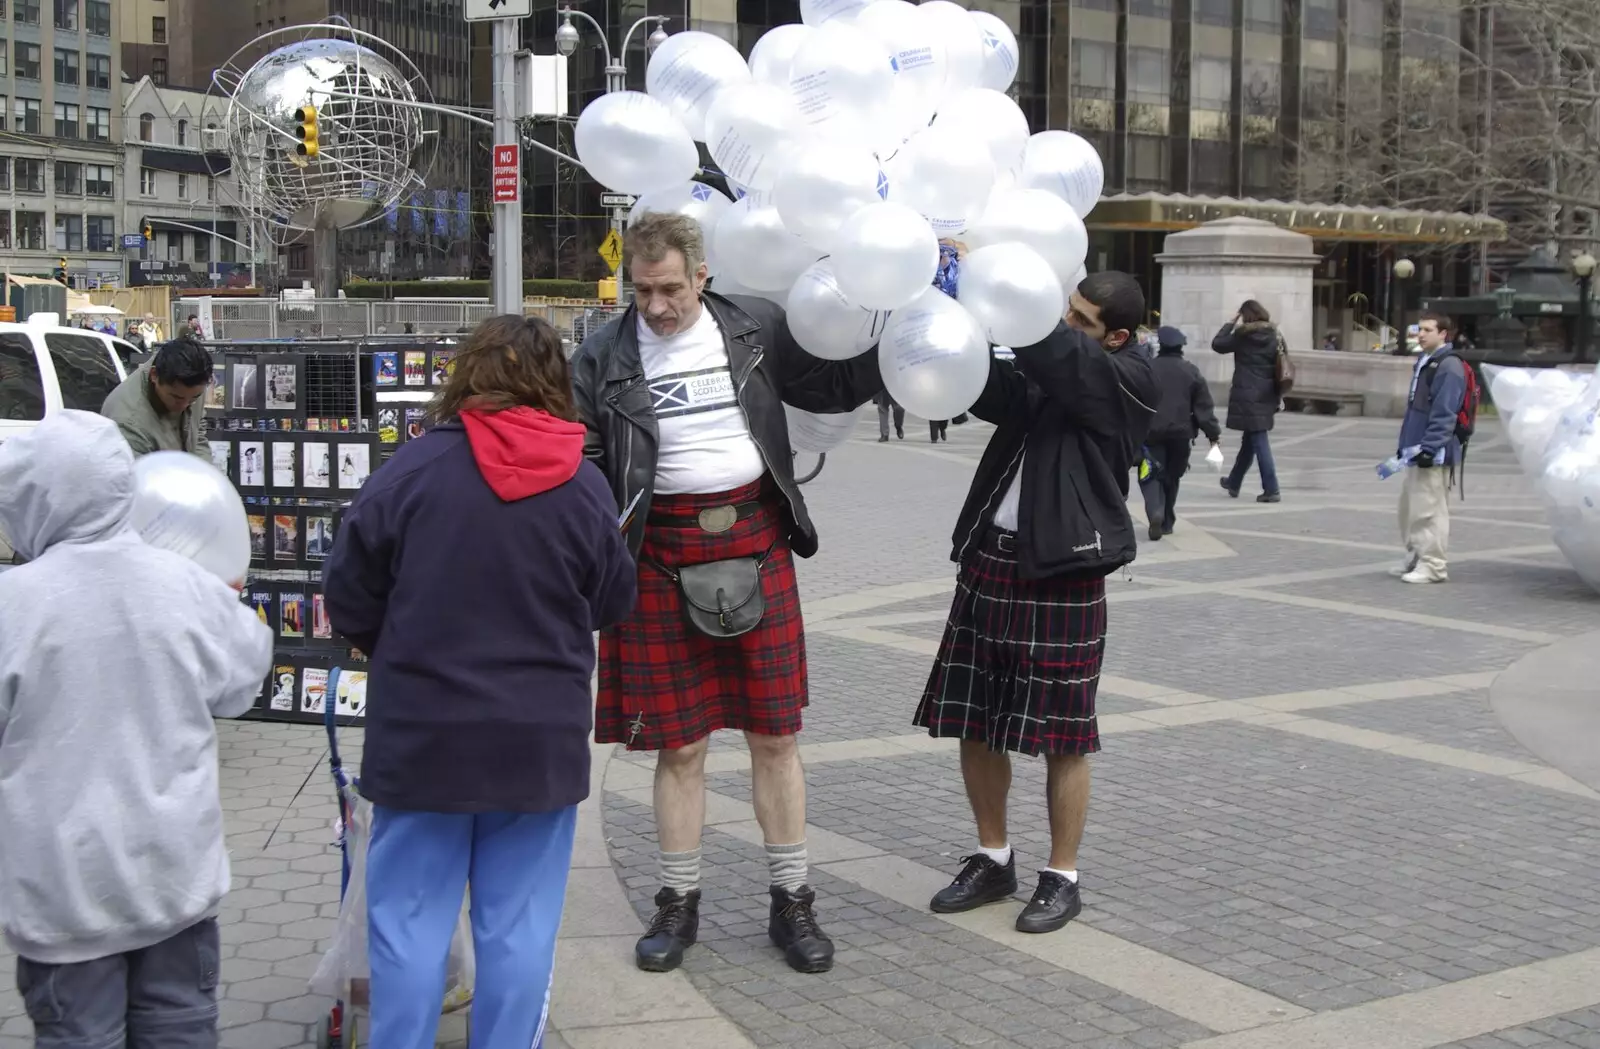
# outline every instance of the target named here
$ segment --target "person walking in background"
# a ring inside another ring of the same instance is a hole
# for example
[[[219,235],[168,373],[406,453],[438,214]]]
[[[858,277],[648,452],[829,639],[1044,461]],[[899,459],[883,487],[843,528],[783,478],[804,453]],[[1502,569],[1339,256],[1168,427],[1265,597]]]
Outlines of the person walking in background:
[[[130,526],[135,498],[135,459],[113,422],[90,413],[65,409],[0,446],[0,528],[27,563],[0,573],[0,914],[7,943],[17,953],[16,982],[39,1047],[158,1047],[213,1049],[218,1045],[217,987],[226,982],[216,915],[231,881],[218,776],[216,717],[239,717],[252,707],[272,662],[273,634],[227,585],[187,557],[147,544]]]
[[[543,319],[506,315],[484,321],[456,357],[450,379],[429,411],[439,423],[426,441],[407,443],[362,488],[339,528],[323,579],[332,627],[370,657],[370,686],[385,701],[368,709],[360,789],[375,807],[366,871],[373,1047],[432,1049],[445,992],[446,961],[469,881],[476,968],[472,1043],[481,1049],[524,1049],[541,1043],[576,824],[576,806],[590,793],[592,634],[627,616],[635,602],[635,570],[617,526],[614,500],[600,471],[583,459],[585,429],[577,419],[561,336]]]
[[[873,398],[877,408],[880,433],[880,443],[886,443],[889,439],[891,415],[895,434],[898,440],[904,438],[905,409],[895,402],[887,390],[882,390]]]
[[[976,825],[978,845],[952,883],[932,897],[930,908],[937,913],[962,912],[1011,897],[1018,889],[1016,859],[1008,838],[1007,806],[1012,777],[1011,752],[1045,756],[1051,848],[1035,892],[1015,922],[1019,932],[1044,933],[1061,928],[1081,911],[1077,864],[1090,794],[1089,755],[1100,749],[1095,705],[1106,635],[1105,576],[1133,560],[1137,545],[1126,503],[1128,479],[1159,397],[1151,360],[1129,341],[1146,308],[1143,293],[1132,275],[1109,271],[1091,274],[1072,292],[1065,321],[1039,343],[1014,349],[1014,362],[992,356],[988,383],[970,413],[995,425],[954,530],[952,558],[960,567],[948,623],[913,722],[934,737],[958,738],[961,771]]]
[[[1256,500],[1262,503],[1280,502],[1279,482],[1268,437],[1280,406],[1280,395],[1277,382],[1277,361],[1281,346],[1280,336],[1266,309],[1256,300],[1245,300],[1234,320],[1224,325],[1212,342],[1214,352],[1234,355],[1234,369],[1231,383],[1226,424],[1228,429],[1241,431],[1240,447],[1232,468],[1220,483],[1232,498],[1237,498],[1252,464],[1259,464],[1263,490]]]
[[[1151,476],[1140,481],[1148,523],[1148,537],[1155,542],[1175,529],[1175,507],[1181,478],[1188,470],[1193,439],[1202,431],[1214,447],[1221,438],[1209,386],[1197,367],[1182,355],[1187,336],[1177,328],[1163,325],[1157,332],[1159,351],[1152,364],[1160,391],[1160,402],[1145,444],[1152,467]]]
[[[930,443],[936,443],[942,439],[948,442],[948,432],[949,420],[929,420],[928,424],[930,431]]]
[[[1447,551],[1449,528],[1448,495],[1454,468],[1461,460],[1462,448],[1456,434],[1457,420],[1467,394],[1466,364],[1452,345],[1453,322],[1443,314],[1425,311],[1417,324],[1419,352],[1411,381],[1407,407],[1399,434],[1399,454],[1412,456],[1405,470],[1399,505],[1400,528],[1406,551],[1405,560],[1392,572],[1407,583],[1441,583],[1447,581]]]

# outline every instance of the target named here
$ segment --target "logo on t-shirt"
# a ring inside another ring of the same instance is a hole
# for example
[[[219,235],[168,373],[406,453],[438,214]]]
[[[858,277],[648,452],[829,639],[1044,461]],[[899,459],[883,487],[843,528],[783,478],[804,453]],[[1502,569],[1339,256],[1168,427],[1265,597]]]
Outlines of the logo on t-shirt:
[[[664,375],[651,379],[649,384],[654,410],[658,419],[679,417],[707,412],[724,410],[738,406],[729,367],[723,367]]]

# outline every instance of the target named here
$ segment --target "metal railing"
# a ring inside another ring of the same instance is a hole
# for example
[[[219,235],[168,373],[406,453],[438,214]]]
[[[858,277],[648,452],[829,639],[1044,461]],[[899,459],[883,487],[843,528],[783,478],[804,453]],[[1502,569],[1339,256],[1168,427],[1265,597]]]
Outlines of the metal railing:
[[[289,301],[270,299],[211,299],[210,329],[205,332],[207,340],[311,339],[413,334],[432,336],[466,333],[494,313],[491,304],[485,299],[389,300],[328,299]],[[591,332],[622,311],[617,306],[529,304],[524,310],[528,316],[543,316],[575,347]],[[201,312],[198,299],[186,298],[173,301],[168,331],[176,332],[190,315]]]

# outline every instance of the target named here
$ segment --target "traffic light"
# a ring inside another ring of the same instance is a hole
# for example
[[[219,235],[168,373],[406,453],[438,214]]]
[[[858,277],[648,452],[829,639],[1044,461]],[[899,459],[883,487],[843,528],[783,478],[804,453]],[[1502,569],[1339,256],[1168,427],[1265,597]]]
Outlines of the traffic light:
[[[299,140],[296,151],[300,157],[316,157],[319,151],[318,112],[315,106],[307,105],[299,107],[295,112],[296,135]]]
[[[143,228],[143,237],[147,244],[153,242],[153,230],[150,224],[146,223]]]
[[[58,258],[58,265],[54,273],[54,280],[64,285],[68,283],[68,260],[64,257]]]

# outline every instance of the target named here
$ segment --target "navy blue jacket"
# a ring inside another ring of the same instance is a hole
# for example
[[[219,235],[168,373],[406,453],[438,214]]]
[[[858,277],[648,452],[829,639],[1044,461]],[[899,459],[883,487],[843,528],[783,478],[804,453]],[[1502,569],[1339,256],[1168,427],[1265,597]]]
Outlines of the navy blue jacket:
[[[1437,466],[1455,464],[1461,460],[1460,444],[1455,435],[1455,425],[1466,394],[1465,362],[1448,345],[1433,354],[1420,354],[1414,365],[1411,390],[1397,445],[1401,451],[1415,446],[1433,453]]]
[[[324,571],[324,588],[332,626],[372,659],[361,788],[365,797],[388,808],[446,813],[545,812],[576,804],[589,794],[594,632],[627,616],[636,599],[636,568],[619,533],[615,503],[602,473],[582,458],[583,427],[524,409],[479,417],[502,425],[448,423],[403,446],[366,484],[344,519]]]

